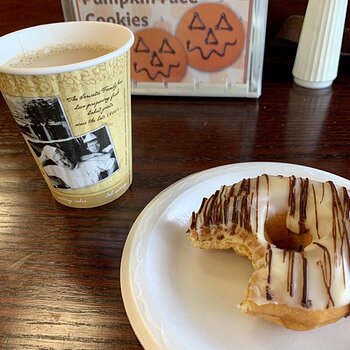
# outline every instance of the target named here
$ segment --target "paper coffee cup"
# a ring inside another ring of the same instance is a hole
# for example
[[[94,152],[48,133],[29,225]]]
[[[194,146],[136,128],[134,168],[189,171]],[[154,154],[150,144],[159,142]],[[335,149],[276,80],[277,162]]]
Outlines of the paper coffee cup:
[[[128,28],[114,24],[98,22],[66,22],[39,26],[18,31],[4,36],[0,38],[0,89],[45,180],[55,199],[64,205],[80,208],[94,207],[105,204],[121,196],[130,186],[132,177],[131,122],[129,51],[135,37]],[[61,50],[68,49],[66,56],[73,55],[78,62],[73,61],[37,66],[26,66],[33,52],[45,59],[55,50]],[[97,49],[98,57],[80,61],[80,54],[74,49],[82,47],[88,51]],[[18,55],[22,55],[21,63],[9,65]],[[114,48],[107,51],[98,51],[102,47]]]

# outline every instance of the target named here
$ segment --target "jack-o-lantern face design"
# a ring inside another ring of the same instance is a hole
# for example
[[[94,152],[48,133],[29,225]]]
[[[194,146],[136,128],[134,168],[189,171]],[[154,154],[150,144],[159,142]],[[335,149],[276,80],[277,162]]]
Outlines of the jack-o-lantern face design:
[[[180,82],[186,73],[187,65],[187,57],[184,49],[178,40],[168,32],[158,29],[148,29],[137,32],[135,36],[135,41],[131,51],[131,76],[134,81],[141,82]]]
[[[178,26],[176,35],[185,48],[188,58],[189,64],[193,67],[199,70],[211,72],[220,70],[230,65],[241,55],[244,44],[245,37],[243,24],[232,10],[225,6],[220,4],[207,3],[195,7],[185,13]]]

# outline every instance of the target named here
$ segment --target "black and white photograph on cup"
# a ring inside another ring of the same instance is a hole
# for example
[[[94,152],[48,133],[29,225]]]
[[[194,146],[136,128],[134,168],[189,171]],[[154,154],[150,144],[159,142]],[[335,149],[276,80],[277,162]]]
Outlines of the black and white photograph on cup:
[[[7,94],[3,94],[6,102],[10,110],[22,133],[32,140],[45,141],[61,140],[71,138],[73,135],[71,130],[62,105],[58,97],[40,97],[35,98],[31,97],[21,97],[11,96]]]
[[[81,136],[67,140],[53,142],[47,143],[37,142],[27,139],[28,144],[32,149],[42,166],[44,171],[55,188],[66,189],[82,189],[96,184],[106,179],[119,170],[119,163],[107,128],[105,126],[99,129]]]

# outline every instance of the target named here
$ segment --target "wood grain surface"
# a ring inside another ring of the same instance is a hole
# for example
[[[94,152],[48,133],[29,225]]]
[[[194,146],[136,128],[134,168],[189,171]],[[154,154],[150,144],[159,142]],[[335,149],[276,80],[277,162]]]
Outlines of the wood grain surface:
[[[350,75],[348,57],[342,58],[338,77],[331,88],[323,90],[306,90],[292,83],[290,58],[285,62],[280,57],[272,57],[269,50],[266,54],[263,88],[261,99],[177,98],[132,96],[134,181],[130,189],[119,199],[107,205],[93,209],[71,209],[54,201],[3,99],[0,99],[0,328],[0,349],[98,349],[139,350],[143,349],[133,331],[124,309],[120,285],[120,263],[125,240],[134,221],[148,202],[162,190],[189,174],[224,164],[252,161],[274,161],[300,164],[322,169],[350,179]],[[63,20],[60,1],[22,1],[5,0],[0,12],[0,34],[31,25]],[[298,2],[302,11],[306,2]]]

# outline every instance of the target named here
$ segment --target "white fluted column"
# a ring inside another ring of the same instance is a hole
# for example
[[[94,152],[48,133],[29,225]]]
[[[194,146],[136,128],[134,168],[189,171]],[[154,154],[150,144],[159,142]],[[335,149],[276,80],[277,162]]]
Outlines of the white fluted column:
[[[309,0],[305,16],[293,69],[294,82],[304,87],[317,89],[329,87],[333,82],[337,75],[346,14],[348,0]]]

